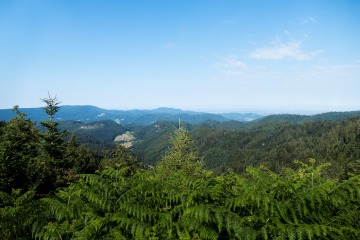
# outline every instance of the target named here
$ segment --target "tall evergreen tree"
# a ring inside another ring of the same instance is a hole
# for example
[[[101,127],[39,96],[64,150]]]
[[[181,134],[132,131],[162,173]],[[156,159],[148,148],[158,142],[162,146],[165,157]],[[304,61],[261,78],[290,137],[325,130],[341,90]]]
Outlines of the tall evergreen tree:
[[[42,149],[40,158],[43,163],[43,167],[44,179],[42,183],[39,187],[40,193],[48,193],[54,191],[58,187],[67,185],[68,174],[74,175],[67,170],[71,168],[70,160],[65,157],[66,144],[65,141],[66,131],[61,131],[58,127],[59,123],[55,121],[55,115],[58,111],[60,102],[58,101],[56,97],[51,97],[49,93],[48,98],[41,99],[46,105],[44,108],[45,113],[48,115],[49,119],[40,123],[45,129],[41,136],[41,149]]]
[[[65,140],[68,132],[59,130],[59,123],[55,119],[55,115],[58,111],[60,102],[56,98],[50,96],[41,100],[47,105],[44,108],[45,113],[48,115],[49,119],[40,123],[45,128],[45,132],[41,135],[42,139],[41,144],[41,155],[40,157],[45,164],[43,166],[44,180],[38,191],[42,193],[49,193],[53,191],[57,188],[66,186],[77,178],[77,173],[94,173],[97,169],[97,164],[92,153],[84,147],[78,144],[77,139],[74,134],[67,143]]]
[[[58,127],[59,123],[54,120],[55,114],[58,112],[60,103],[55,96],[53,99],[49,94],[49,97],[41,100],[47,105],[44,108],[45,113],[48,115],[49,119],[40,123],[45,128],[45,132],[42,136],[43,140],[42,145],[43,145],[43,149],[46,153],[48,157],[50,157],[53,162],[54,166],[60,166],[63,164],[64,158],[65,145],[64,144],[67,133],[66,131],[60,131]]]

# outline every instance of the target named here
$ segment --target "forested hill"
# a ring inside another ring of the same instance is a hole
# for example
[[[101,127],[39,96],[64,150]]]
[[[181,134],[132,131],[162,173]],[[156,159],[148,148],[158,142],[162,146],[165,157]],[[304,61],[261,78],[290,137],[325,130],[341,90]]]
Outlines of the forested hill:
[[[61,130],[65,130],[76,135],[77,138],[80,143],[96,151],[100,151],[107,148],[112,145],[116,136],[120,135],[126,132],[127,128],[111,120],[105,120],[94,122],[89,123],[85,123],[78,121],[72,121],[68,120],[59,122],[59,127]]]
[[[92,106],[62,106],[59,111],[56,117],[57,121],[71,120],[84,122],[86,123],[103,120],[112,120],[122,124],[123,125],[135,124],[140,125],[148,125],[160,120],[177,121],[180,119],[186,122],[193,123],[199,123],[207,120],[224,121],[234,120],[239,121],[250,121],[262,117],[261,115],[250,113],[233,113],[217,114],[201,112],[187,111],[170,108],[161,108],[150,110],[108,110]],[[29,118],[33,121],[39,122],[48,119],[42,108],[26,108],[22,109],[20,108],[21,111],[26,112]],[[11,109],[2,109],[0,112],[0,121],[8,121],[16,115]]]
[[[332,162],[335,175],[339,176],[346,173],[356,159],[360,159],[360,117],[341,120],[323,120],[303,121],[299,123],[283,119],[247,123],[233,122],[208,122],[195,125],[187,125],[200,153],[204,159],[207,168],[223,171],[230,168],[240,172],[244,171],[247,166],[265,164],[275,171],[279,171],[284,167],[293,166],[296,159],[304,161],[310,158],[315,158],[322,162]],[[164,154],[168,148],[168,140],[177,125],[175,122],[160,122],[153,125],[136,129],[135,134],[140,141],[134,146],[133,150],[145,163],[155,164]]]
[[[253,125],[261,122],[278,121],[287,121],[297,123],[307,122],[312,121],[333,120],[342,120],[360,116],[360,111],[350,111],[348,112],[330,112],[312,115],[308,115],[288,114],[279,114],[271,115],[256,119],[253,121]]]

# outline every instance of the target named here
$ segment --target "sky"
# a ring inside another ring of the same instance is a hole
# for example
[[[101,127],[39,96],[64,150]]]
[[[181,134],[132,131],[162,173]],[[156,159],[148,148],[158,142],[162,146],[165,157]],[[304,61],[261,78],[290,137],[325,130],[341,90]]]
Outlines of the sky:
[[[269,1],[252,0],[247,1],[233,0],[125,0],[121,1],[63,0],[1,0],[0,8],[0,109],[11,108],[15,105],[25,108],[43,106],[41,99],[50,95],[55,96],[65,105],[92,105],[108,109],[152,109],[160,107],[171,107],[189,110],[213,112],[312,112],[360,110],[360,1],[335,0]]]

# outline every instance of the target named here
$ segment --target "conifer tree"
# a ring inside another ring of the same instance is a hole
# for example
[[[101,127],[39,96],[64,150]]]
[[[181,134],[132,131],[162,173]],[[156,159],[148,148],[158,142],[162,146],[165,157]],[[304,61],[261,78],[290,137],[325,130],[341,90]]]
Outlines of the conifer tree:
[[[58,127],[59,123],[55,121],[55,115],[58,111],[60,102],[58,101],[56,97],[51,97],[49,93],[48,98],[41,99],[46,105],[44,108],[45,113],[48,115],[49,119],[40,123],[45,128],[45,132],[41,136],[41,149],[42,149],[40,158],[43,163],[43,179],[42,183],[39,188],[40,193],[48,193],[54,191],[58,187],[67,185],[67,181],[69,177],[68,174],[74,175],[68,171],[71,167],[69,160],[65,156],[65,152],[66,146],[65,141],[66,131],[61,131]]]
[[[0,137],[0,191],[5,191],[10,194],[13,188],[17,189],[18,188],[26,191],[35,186],[38,180],[38,164],[37,157],[39,153],[38,144],[40,135],[38,130],[35,127],[35,123],[29,119],[25,119],[26,115],[25,113],[20,112],[18,106],[14,106],[13,111],[18,115],[9,121],[2,129],[3,133]]]
[[[50,157],[52,160],[54,165],[61,166],[63,163],[64,157],[63,159],[65,144],[64,146],[65,139],[64,139],[67,133],[66,131],[60,131],[58,127],[59,123],[54,120],[55,114],[58,112],[60,103],[55,96],[53,99],[49,94],[49,97],[41,100],[47,105],[44,108],[45,113],[48,115],[49,119],[40,123],[46,130],[42,137],[43,139],[43,148],[49,158]]]
[[[189,132],[185,129],[180,127],[180,128],[176,130],[175,135],[171,137],[170,142],[172,146],[170,149],[158,164],[157,169],[165,175],[165,176],[175,172],[179,171],[183,173],[188,176],[199,176],[206,172],[203,168],[204,164],[203,159],[199,156],[193,140],[191,138]]]

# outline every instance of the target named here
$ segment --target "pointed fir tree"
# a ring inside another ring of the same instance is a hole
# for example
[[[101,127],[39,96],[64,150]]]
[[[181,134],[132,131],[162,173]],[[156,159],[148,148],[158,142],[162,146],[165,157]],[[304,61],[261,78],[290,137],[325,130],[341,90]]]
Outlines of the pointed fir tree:
[[[55,114],[58,112],[60,103],[55,96],[53,99],[49,94],[49,97],[41,100],[47,105],[44,108],[45,113],[48,115],[49,119],[40,123],[45,128],[45,132],[42,137],[43,139],[43,149],[50,158],[54,161],[53,163],[57,166],[61,166],[63,163],[65,146],[64,141],[65,143],[65,137],[68,133],[65,131],[60,131],[58,127],[59,123],[54,120]]]
[[[174,172],[182,172],[188,176],[200,176],[206,172],[203,168],[204,164],[203,159],[199,155],[194,143],[190,136],[189,132],[185,128],[180,127],[176,131],[174,136],[169,140],[172,146],[170,149],[158,164],[157,169],[165,175],[168,175]]]
[[[65,139],[67,132],[65,131],[61,131],[58,127],[59,123],[55,121],[55,115],[58,111],[60,102],[58,101],[56,97],[51,97],[49,93],[48,98],[41,99],[46,105],[44,108],[45,113],[48,115],[49,119],[40,123],[45,129],[41,136],[41,154],[40,158],[43,163],[43,170],[42,168],[43,175],[43,179],[42,183],[39,187],[40,193],[48,193],[54,191],[57,187],[66,186],[67,184],[69,172],[68,171],[71,167],[69,160],[65,155],[66,146]]]

